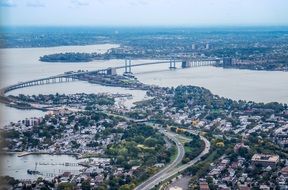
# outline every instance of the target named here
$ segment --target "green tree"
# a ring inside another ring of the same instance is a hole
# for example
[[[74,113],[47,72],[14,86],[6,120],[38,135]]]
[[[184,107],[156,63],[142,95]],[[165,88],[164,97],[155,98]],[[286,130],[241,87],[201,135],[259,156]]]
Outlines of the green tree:
[[[86,180],[87,181],[83,181],[81,184],[81,186],[82,190],[90,190],[91,189],[90,182]]]
[[[66,183],[61,183],[59,184],[57,189],[60,190],[73,190],[74,189],[74,185],[68,182],[64,182]]]

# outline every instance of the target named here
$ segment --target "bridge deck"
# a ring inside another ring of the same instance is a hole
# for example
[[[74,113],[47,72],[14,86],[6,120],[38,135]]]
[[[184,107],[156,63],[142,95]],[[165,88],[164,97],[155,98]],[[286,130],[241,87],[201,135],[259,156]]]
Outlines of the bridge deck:
[[[40,85],[49,84],[51,80],[57,80],[57,79],[62,82],[63,77],[65,79],[75,78],[75,77],[87,74],[96,73],[106,72],[110,69],[114,69],[118,70],[119,69],[123,69],[129,67],[138,67],[148,65],[152,65],[168,63],[180,63],[184,61],[182,60],[164,60],[166,61],[161,61],[144,63],[129,65],[114,67],[110,67],[106,69],[102,69],[91,71],[83,72],[79,72],[55,75],[56,76],[47,77],[39,79],[22,82],[12,85],[8,86],[4,88],[0,89],[0,96],[5,97],[5,93],[16,89],[23,88],[29,86]],[[204,62],[215,61],[219,61],[219,59],[197,59],[193,60],[192,58],[191,62]]]

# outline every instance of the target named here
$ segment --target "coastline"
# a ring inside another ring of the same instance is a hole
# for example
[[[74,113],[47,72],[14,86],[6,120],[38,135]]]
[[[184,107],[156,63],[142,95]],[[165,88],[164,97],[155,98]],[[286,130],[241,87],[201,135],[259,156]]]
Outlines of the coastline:
[[[23,157],[31,155],[65,155],[74,156],[78,159],[82,159],[78,157],[81,155],[77,153],[57,153],[41,152],[27,152],[23,151],[25,152],[10,151],[4,152],[6,151],[2,151],[1,150],[0,155],[5,155],[18,154],[17,157]]]
[[[94,155],[88,155],[77,153],[57,153],[41,152],[35,152],[15,151],[10,151],[4,152],[6,151],[1,151],[0,154],[0,156],[5,155],[10,155],[17,154],[17,158],[18,156],[19,158],[28,156],[33,155],[43,155],[60,156],[64,155],[68,156],[72,156],[76,158],[77,160],[91,158],[109,158],[107,157],[100,156]]]

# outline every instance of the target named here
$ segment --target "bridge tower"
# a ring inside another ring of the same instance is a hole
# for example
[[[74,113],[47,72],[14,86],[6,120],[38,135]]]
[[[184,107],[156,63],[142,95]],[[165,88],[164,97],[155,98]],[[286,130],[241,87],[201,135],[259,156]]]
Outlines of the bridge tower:
[[[191,67],[191,64],[189,60],[187,58],[186,60],[182,60],[182,68],[187,68]]]
[[[132,73],[131,68],[132,63],[131,59],[125,59],[125,72],[123,73]]]
[[[117,75],[116,68],[111,68],[110,66],[107,70],[107,75]]]
[[[233,62],[232,63],[232,58],[228,57],[224,57],[226,58],[223,58],[223,65],[224,69],[226,67],[231,67]]]
[[[176,69],[176,63],[175,59],[172,59],[171,58],[170,63],[169,69],[172,70]]]

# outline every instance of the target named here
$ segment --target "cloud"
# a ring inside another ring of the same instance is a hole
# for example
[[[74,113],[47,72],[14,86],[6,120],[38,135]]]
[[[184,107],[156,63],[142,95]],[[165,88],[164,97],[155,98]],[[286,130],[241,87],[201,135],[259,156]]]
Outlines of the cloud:
[[[43,1],[37,0],[31,0],[29,1],[25,4],[29,7],[45,7],[45,5]]]
[[[71,0],[71,3],[76,6],[88,6],[89,4],[90,3],[86,0]]]
[[[16,4],[15,0],[0,0],[0,6],[3,7],[15,7],[16,5]]]

